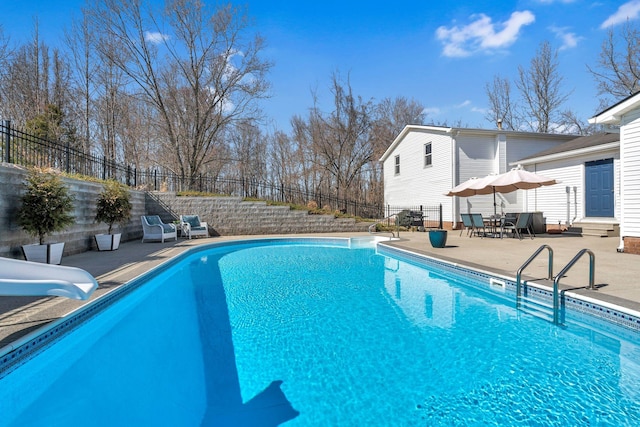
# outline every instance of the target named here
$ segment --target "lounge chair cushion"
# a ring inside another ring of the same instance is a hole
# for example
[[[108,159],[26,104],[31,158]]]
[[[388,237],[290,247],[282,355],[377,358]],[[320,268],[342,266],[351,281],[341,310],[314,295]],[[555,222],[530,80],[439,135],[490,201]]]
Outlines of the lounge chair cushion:
[[[201,223],[198,216],[196,215],[182,215],[182,220],[190,225],[191,230],[204,230],[205,228]]]

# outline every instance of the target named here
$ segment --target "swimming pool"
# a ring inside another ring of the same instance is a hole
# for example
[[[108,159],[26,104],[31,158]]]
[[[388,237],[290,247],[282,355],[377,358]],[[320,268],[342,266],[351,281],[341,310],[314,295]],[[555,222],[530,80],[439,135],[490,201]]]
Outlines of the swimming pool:
[[[266,239],[200,248],[137,280],[100,305],[76,327],[22,364],[5,364],[5,375],[0,380],[0,425],[221,425],[353,426],[466,425],[638,425],[640,421],[640,349],[636,334],[617,328],[602,329],[585,325],[583,317],[569,315],[564,328],[516,311],[509,293],[491,288],[475,274],[459,274],[396,251],[350,244],[349,239]]]

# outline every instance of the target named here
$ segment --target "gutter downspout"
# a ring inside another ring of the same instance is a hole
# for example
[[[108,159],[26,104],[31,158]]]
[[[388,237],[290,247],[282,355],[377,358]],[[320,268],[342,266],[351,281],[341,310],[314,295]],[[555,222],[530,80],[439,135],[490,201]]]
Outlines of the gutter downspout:
[[[620,234],[619,241],[619,245],[616,251],[621,253],[624,252],[624,239],[626,232],[625,200],[625,194],[623,182],[625,175],[624,170],[625,172],[625,145],[623,141],[625,137],[624,127],[620,126],[620,138],[618,182],[619,200],[619,230]]]
[[[459,134],[459,130],[457,130],[452,134],[451,155],[452,162],[451,179],[451,184],[450,188],[456,187],[457,183],[457,170],[458,166],[457,143],[457,139],[456,139]],[[457,220],[459,213],[459,204],[460,204],[458,195],[457,196],[452,197],[452,228],[455,229],[457,228]]]
[[[566,186],[566,222],[565,224],[567,228],[568,229],[571,225],[570,216],[571,218],[571,190],[570,186]]]

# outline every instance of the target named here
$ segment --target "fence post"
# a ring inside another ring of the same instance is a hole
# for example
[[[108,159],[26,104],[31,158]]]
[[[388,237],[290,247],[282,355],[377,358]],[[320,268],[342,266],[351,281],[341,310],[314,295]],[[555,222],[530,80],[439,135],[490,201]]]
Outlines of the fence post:
[[[107,162],[106,156],[103,156],[103,164],[102,179],[105,180],[106,180],[106,176]]]
[[[439,207],[439,229],[441,229],[443,228],[443,224],[442,213],[443,212],[442,208],[442,204],[440,204]]]
[[[65,168],[67,173],[69,173],[71,172],[70,157],[70,145],[68,141],[65,144]]]
[[[5,162],[7,163],[11,163],[10,148],[10,130],[11,122],[10,120],[6,120],[4,121],[5,131]]]

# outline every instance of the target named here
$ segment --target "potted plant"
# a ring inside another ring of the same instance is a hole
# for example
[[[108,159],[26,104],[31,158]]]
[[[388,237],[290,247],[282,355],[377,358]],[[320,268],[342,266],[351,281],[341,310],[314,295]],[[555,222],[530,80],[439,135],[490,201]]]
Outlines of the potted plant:
[[[31,169],[26,179],[26,190],[21,199],[22,204],[18,212],[18,222],[25,231],[31,235],[38,237],[38,244],[26,245],[21,246],[26,260],[54,264],[60,264],[65,242],[44,244],[44,240],[50,234],[57,231],[62,231],[74,222],[73,211],[73,197],[68,192],[67,188],[58,175],[51,172],[37,169]]]
[[[98,195],[96,207],[96,220],[108,224],[108,234],[97,234],[95,237],[98,250],[114,250],[118,249],[121,238],[121,233],[112,233],[114,223],[124,225],[130,218],[132,206],[130,200],[130,196],[128,188],[124,185],[114,180],[104,182],[103,191]]]

